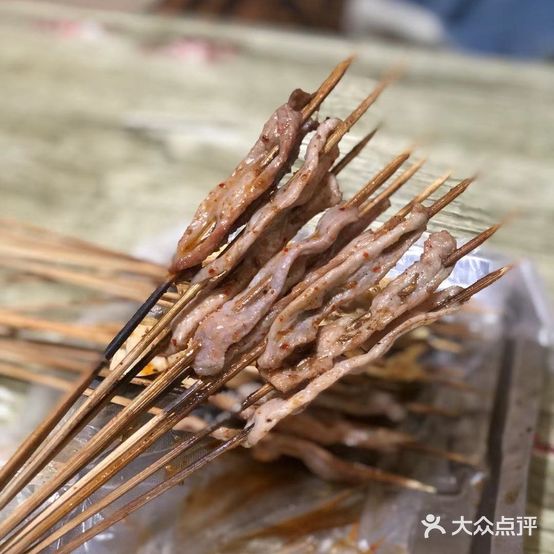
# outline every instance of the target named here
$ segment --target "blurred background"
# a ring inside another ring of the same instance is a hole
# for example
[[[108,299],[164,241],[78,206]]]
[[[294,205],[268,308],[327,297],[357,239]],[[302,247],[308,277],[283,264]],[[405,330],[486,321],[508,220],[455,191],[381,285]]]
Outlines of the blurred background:
[[[444,47],[479,53],[525,58],[552,59],[554,55],[554,3],[549,0],[298,0],[64,0],[69,5],[128,11],[146,11],[184,17],[192,15],[227,20],[292,27],[351,35],[373,34],[388,40],[408,41],[432,47]]]
[[[154,249],[161,263],[168,261],[176,237],[206,191],[230,171],[256,137],[264,120],[294,87],[315,88],[334,63],[354,52],[358,60],[321,111],[343,116],[368,92],[382,73],[398,63],[405,68],[402,79],[387,92],[343,142],[346,148],[378,123],[385,123],[369,149],[346,171],[343,184],[348,193],[401,149],[417,143],[416,155],[430,158],[424,169],[405,190],[407,195],[444,171],[452,170],[451,183],[479,171],[480,181],[436,221],[462,237],[473,234],[507,216],[512,223],[490,243],[512,258],[532,257],[549,288],[554,291],[554,258],[550,238],[554,213],[553,165],[554,91],[554,0],[133,0],[1,1],[0,6],[0,78],[3,86],[0,107],[0,190],[6,215],[89,238],[120,249],[151,253],[152,248],[141,249],[151,239],[167,246]],[[137,219],[143,232],[135,233]]]

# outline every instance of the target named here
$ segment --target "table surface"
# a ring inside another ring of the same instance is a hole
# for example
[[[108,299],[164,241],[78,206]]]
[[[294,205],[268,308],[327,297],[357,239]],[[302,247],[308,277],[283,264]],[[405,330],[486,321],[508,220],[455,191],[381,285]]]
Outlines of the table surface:
[[[312,91],[337,61],[355,51],[358,60],[321,112],[344,115],[370,91],[379,75],[396,62],[405,64],[404,77],[390,89],[345,140],[345,150],[377,123],[385,123],[372,144],[347,170],[341,183],[349,194],[384,163],[407,146],[417,145],[415,156],[429,156],[426,166],[396,199],[393,208],[438,175],[452,168],[452,183],[478,171],[480,180],[436,221],[463,239],[508,215],[509,223],[490,243],[513,258],[529,257],[535,261],[550,292],[554,291],[554,252],[551,243],[554,215],[554,166],[552,162],[554,118],[554,74],[552,67],[483,59],[375,42],[181,20],[72,9],[21,2],[0,4],[0,182],[1,214],[19,218],[124,250],[135,250],[150,237],[166,236],[170,245],[207,190],[226,176],[256,137],[264,120],[298,86]],[[546,448],[537,448],[534,455],[528,514],[539,514],[541,529],[527,545],[528,552],[554,553],[554,466]],[[554,444],[550,422],[554,390],[547,376],[538,434],[541,444]]]

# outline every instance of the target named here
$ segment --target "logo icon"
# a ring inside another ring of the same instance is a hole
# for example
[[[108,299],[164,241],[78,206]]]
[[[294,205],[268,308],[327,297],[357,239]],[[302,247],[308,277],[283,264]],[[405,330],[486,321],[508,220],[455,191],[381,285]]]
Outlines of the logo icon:
[[[421,520],[421,522],[425,528],[424,537],[426,540],[429,536],[430,532],[434,530],[438,531],[442,534],[446,534],[446,530],[440,524],[440,517],[433,514],[427,514],[424,520]]]

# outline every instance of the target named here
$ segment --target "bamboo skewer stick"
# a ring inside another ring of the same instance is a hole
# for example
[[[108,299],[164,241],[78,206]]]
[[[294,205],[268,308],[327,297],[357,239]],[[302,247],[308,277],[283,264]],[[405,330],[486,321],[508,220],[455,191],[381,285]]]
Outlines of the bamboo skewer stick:
[[[302,110],[302,116],[303,122],[307,122],[340,81],[355,58],[352,55],[338,64],[313,95],[311,99],[308,103]],[[268,154],[262,165],[268,165],[278,152],[278,146],[275,146]]]
[[[376,203],[378,203],[386,198],[390,197],[400,189],[410,179],[422,168],[426,161],[425,159],[421,159],[414,163],[398,177],[376,197],[373,201]]]
[[[501,268],[485,276],[477,281],[472,285],[463,290],[446,304],[440,304],[441,309],[444,305],[467,302],[472,296],[491,285],[505,275],[509,271],[514,268],[512,264]]]
[[[94,290],[107,293],[114,296],[135,301],[142,301],[151,291],[151,284],[142,281],[136,282],[134,287],[129,287],[128,281],[121,279],[115,279],[107,280],[99,276],[85,273],[81,271],[77,271],[16,258],[2,258],[2,265],[5,267],[36,275],[40,277],[57,280],[80,286]]]
[[[449,190],[442,196],[432,203],[427,209],[429,219],[434,217],[448,205],[451,203],[467,189],[469,185],[473,182],[473,178],[468,178],[470,179],[465,179],[455,186]]]
[[[72,457],[70,461],[25,502],[26,511],[31,512],[39,506],[49,497],[98,455],[133,422],[136,417],[149,409],[162,393],[184,377],[190,375],[189,364],[194,359],[195,349],[190,349],[170,368],[155,379],[149,386],[144,388],[132,402],[127,405],[90,439],[84,447]],[[94,393],[87,398],[92,398]]]
[[[115,489],[64,525],[46,538],[32,550],[38,552],[56,540],[75,527],[114,502],[149,477],[165,467],[180,455],[204,438],[212,434],[218,429],[233,419],[237,415],[260,400],[273,389],[268,385],[263,385],[245,400],[235,414],[231,413],[222,414],[211,424],[187,438],[149,466]]]
[[[150,335],[155,338],[143,349],[140,342],[125,358],[100,384],[86,401],[82,403],[54,434],[47,439],[35,452],[30,462],[0,493],[0,507],[4,506],[56,453],[60,451],[67,442],[105,403],[109,401],[110,395],[115,393],[116,388],[120,381],[125,383],[124,374],[126,379],[132,378],[148,362],[148,357],[154,350],[168,335],[170,331],[168,324],[172,319],[174,314],[179,312],[182,305],[187,304],[196,287],[190,287],[183,296],[150,330]],[[86,386],[88,386],[98,371],[102,368],[102,363],[97,371],[93,373]],[[0,536],[4,532],[0,531]]]
[[[444,196],[448,198],[445,202],[444,197],[438,200],[437,203],[441,203],[439,205],[443,207],[447,205],[448,201],[451,201],[454,197],[455,199],[456,195],[451,193],[451,191]],[[0,532],[3,532],[3,527],[0,527],[1,531]],[[25,508],[25,506],[22,506],[21,509]],[[39,504],[32,509],[35,509],[40,503]],[[6,524],[5,525],[9,524],[9,520]],[[262,346],[264,345],[259,345]]]
[[[8,365],[0,362],[0,376],[31,384],[38,384],[62,392],[66,392],[71,391],[74,387],[74,383],[65,379],[42,375],[24,368]],[[198,417],[194,416],[188,416],[179,422],[175,428],[184,431],[188,431],[195,432],[202,429],[208,425],[205,421]],[[127,407],[133,401],[126,397],[116,395],[111,398],[110,403],[123,407]],[[161,413],[161,408],[154,406],[149,408],[146,412],[151,415],[157,415]],[[91,396],[95,390],[88,388],[83,391],[83,396]]]
[[[7,364],[3,362],[0,362],[0,376],[29,383],[39,384],[60,391],[68,392],[73,389],[74,386],[72,382],[66,379],[48,375],[41,374],[24,368]]]
[[[154,280],[158,281],[164,278],[166,270],[163,266],[148,262],[132,261],[125,258],[118,258],[110,256],[104,256],[89,252],[61,249],[57,246],[41,245],[30,240],[10,237],[10,233],[4,233],[0,232],[0,255],[35,260],[40,262],[73,265],[94,270],[108,272],[134,274],[149,280]],[[2,239],[6,239],[6,243],[1,243]]]
[[[499,223],[490,227],[469,241],[459,248],[445,261],[445,265],[449,266],[453,265],[462,258],[480,246],[497,232],[501,227],[503,225]]]
[[[0,324],[17,329],[41,331],[58,334],[69,338],[73,338],[95,344],[104,345],[110,338],[112,334],[101,330],[98,326],[89,326],[72,324],[26,316],[13,311],[0,309]]]
[[[458,411],[445,408],[431,404],[424,403],[420,402],[408,402],[405,407],[408,411],[413,414],[420,415],[435,415],[451,419],[458,419],[462,414]]]
[[[128,321],[116,334],[105,349],[105,356],[106,360],[110,360],[131,334],[145,318],[153,307],[159,302],[161,298],[168,290],[174,281],[170,278],[156,288],[134,313]],[[188,301],[192,301],[200,291],[199,287],[191,291],[189,286],[182,296],[188,296]]]
[[[181,482],[195,472],[208,464],[224,453],[240,445],[244,440],[248,433],[249,429],[245,428],[232,438],[221,444],[209,453],[177,473],[170,478],[154,488],[146,495],[141,495],[125,506],[117,510],[106,519],[85,532],[59,550],[57,554],[68,554],[99,532],[108,528],[128,515],[164,493]]]
[[[464,192],[474,181],[476,177],[470,177],[462,181],[457,185],[451,189],[442,197],[432,204],[429,208],[430,217],[432,217],[442,210],[445,207]]]
[[[342,61],[333,69],[331,73],[320,86],[313,96],[309,103],[302,109],[303,120],[307,121],[319,107],[340,81],[354,60],[355,56],[350,56]]]
[[[393,216],[380,228],[379,232],[385,233],[397,225],[413,208],[416,203],[417,198],[419,204],[427,198],[445,182],[446,178],[442,177],[432,183],[418,195],[410,201]],[[469,185],[473,182],[473,178],[464,180],[451,189],[427,208],[428,216],[429,220],[439,213],[443,209],[453,201],[466,190]]]
[[[22,367],[9,365],[0,361],[0,376],[28,383],[38,384],[63,392],[71,391],[74,387],[74,383],[70,380],[49,375],[45,375]],[[127,406],[131,401],[124,397],[118,396],[114,396],[110,401],[121,406]],[[88,388],[83,393],[84,396],[91,396],[95,389]],[[155,414],[159,413],[159,408],[149,410],[150,413]],[[146,383],[140,382],[138,386],[147,386]],[[102,376],[102,371],[99,375]]]
[[[362,206],[362,213],[368,212],[377,206],[384,204],[396,192],[422,167],[426,160],[420,160],[405,171],[378,195]]]
[[[402,218],[406,216],[413,207],[414,205],[422,202],[428,198],[441,186],[446,182],[451,175],[451,172],[447,172],[442,176],[438,178],[434,181],[419,194],[408,203],[395,214],[394,218]]]
[[[353,148],[340,160],[335,164],[331,170],[332,174],[339,175],[342,170],[354,159],[360,154],[365,147],[372,139],[375,135],[379,129],[379,127],[377,127],[366,135],[362,140],[355,144]]]
[[[384,184],[402,165],[411,155],[411,151],[407,150],[397,156],[379,172],[349,200],[345,203],[345,207],[349,207],[361,204],[364,201],[374,192]]]
[[[48,429],[47,433],[42,432],[41,437],[44,441],[35,451],[25,442],[18,451],[18,465],[14,466],[16,472],[24,462],[26,464],[17,475],[0,493],[0,508],[6,505],[21,488],[27,484],[33,477],[102,406],[108,401],[118,385],[133,378],[147,362],[150,354],[169,334],[169,323],[178,312],[196,296],[201,287],[195,286],[188,288],[179,300],[154,326],[145,337],[106,378],[94,392],[52,436],[47,437],[48,433],[52,432],[65,413],[60,410],[55,410],[43,425],[42,429]],[[168,289],[169,281],[157,288],[106,348],[105,358],[109,359],[143,318],[152,305]],[[104,361],[90,375],[87,382],[81,385],[80,392],[74,399],[89,385],[101,369]],[[4,473],[0,470],[0,482],[3,482]],[[129,370],[124,380],[119,380]],[[130,370],[131,363],[136,365]],[[66,405],[65,412],[69,409]]]
[[[464,455],[459,453],[436,448],[417,442],[408,442],[401,446],[408,449],[435,457],[441,458],[456,463],[472,467],[477,467],[478,465],[474,460]]]
[[[96,362],[100,354],[99,350],[95,348],[89,348],[77,346],[69,343],[52,342],[27,338],[23,339],[19,337],[15,338],[5,337],[0,337],[0,350],[11,349],[40,354],[44,354],[58,360],[67,360],[79,362],[88,363],[87,370],[90,366],[90,364]]]
[[[338,144],[341,139],[366,112],[369,108],[380,96],[387,86],[397,79],[400,73],[399,68],[393,68],[379,81],[372,91],[344,121],[342,126],[341,126],[335,131],[326,147],[326,151],[328,151]]]
[[[385,78],[378,83],[374,89],[342,123],[335,131],[327,142],[325,149],[326,153],[330,152],[334,147],[338,145],[340,141],[344,136],[366,112],[369,108],[379,97],[386,87],[390,82],[390,78]]]
[[[126,253],[113,250],[109,248],[105,248],[93,243],[74,237],[69,237],[55,231],[41,227],[19,220],[8,218],[0,218],[0,227],[3,227],[2,232],[17,232],[23,236],[27,235],[35,242],[39,242],[46,245],[53,245],[62,248],[72,249],[81,252],[86,251],[91,252],[95,252],[103,256],[115,258],[124,258],[134,262],[147,263]]]
[[[92,381],[102,367],[102,363],[83,375],[77,383],[59,403],[49,416],[26,438],[7,462],[0,470],[0,489],[4,498],[0,503],[0,509],[4,507],[19,490],[28,483],[35,473],[30,471],[20,478],[14,486],[10,480],[15,477],[17,472],[25,470],[24,464],[28,462],[31,453],[38,451],[40,447],[59,421],[63,418]],[[8,487],[14,489],[15,493],[6,492]],[[39,461],[39,467],[43,467]]]
[[[372,221],[374,221],[391,206],[389,198],[411,178],[420,168],[423,165],[424,161],[423,159],[404,172],[390,185],[383,190],[377,197],[368,199],[360,207],[360,215],[365,217]]]
[[[0,338],[0,358],[7,358],[13,361],[15,360],[19,363],[29,363],[52,369],[79,373],[89,370],[92,364],[96,362],[100,356],[100,352],[93,350],[85,350],[74,348],[70,345],[61,346],[51,343],[43,343],[30,340],[7,338]]]
[[[74,390],[70,392],[41,424],[19,447],[16,452],[0,470],[0,510],[24,486],[34,477],[65,443],[71,435],[72,431],[78,428],[76,423],[72,428],[58,431],[57,437],[60,441],[60,445],[56,448],[56,437],[52,440],[49,436],[75,402],[92,382],[102,369],[106,362],[123,343],[125,339],[136,327],[159,298],[169,288],[170,282],[168,281],[158,287],[135,313],[124,327],[112,340],[105,350],[103,359],[92,369],[83,375]],[[11,491],[6,490],[7,484],[15,475],[19,471],[16,479],[10,483]]]
[[[226,371],[205,384],[197,381],[158,415],[151,419],[112,451],[56,500],[48,506],[20,530],[10,537],[1,547],[3,552],[10,552],[16,544],[18,551],[31,546],[44,532],[106,482],[168,431],[178,422],[220,388],[224,384],[256,359],[262,351],[261,345],[243,356]],[[28,507],[31,498],[16,508],[1,525],[0,535],[5,536],[23,519],[30,513]]]
[[[103,530],[109,527],[152,500],[202,467],[232,447],[236,446],[245,440],[250,429],[246,426],[240,433],[213,450],[168,479],[156,486],[146,493],[139,496],[106,518],[101,524],[87,531],[79,537],[70,542],[61,552],[69,552]],[[464,301],[502,276],[510,268],[505,268],[480,280],[463,291],[464,292],[441,306],[458,304],[460,298]],[[453,461],[469,462],[464,456],[442,451],[416,443],[407,443],[407,447],[434,455],[446,456]],[[118,498],[128,490],[122,489],[120,495],[111,495],[98,503],[98,508],[86,513],[87,518]],[[78,515],[74,521],[70,522],[65,529],[61,528],[64,533],[83,521]],[[52,541],[46,539],[30,552],[37,553]],[[179,455],[188,449],[188,445],[184,448],[179,448]],[[149,473],[148,469],[144,470],[145,478]]]
[[[97,526],[88,530],[62,548],[61,552],[70,552],[100,532],[108,528],[162,494],[197,471],[232,447],[236,447],[243,442],[249,430],[245,428],[232,438],[222,444],[207,455],[179,471],[178,473],[151,489],[147,494],[142,495],[111,514]],[[380,470],[359,464],[359,472],[363,472],[366,476],[378,481],[404,486],[431,493],[436,492],[434,488],[414,480],[406,478]],[[35,554],[53,542],[50,536],[28,552],[31,554]],[[87,511],[87,519],[109,504],[103,500],[98,503],[98,509]],[[72,527],[85,520],[79,515],[74,521],[70,522]],[[116,498],[110,493],[109,503],[113,502]],[[69,524],[61,528],[66,532],[70,529]],[[54,537],[58,539],[60,535],[56,530]],[[172,460],[165,458],[165,464]],[[179,481],[173,478],[179,476]]]
[[[142,377],[134,377],[129,380],[129,384],[142,387],[147,387],[152,384],[152,380]],[[98,376],[103,379],[109,376],[110,370],[108,369],[103,369],[99,372]]]
[[[18,303],[17,308],[18,313],[25,314],[35,314],[56,312],[65,313],[73,313],[84,308],[92,308],[104,305],[108,302],[114,302],[110,299],[103,299],[99,297],[93,297],[81,299],[52,301],[36,302],[35,301]]]

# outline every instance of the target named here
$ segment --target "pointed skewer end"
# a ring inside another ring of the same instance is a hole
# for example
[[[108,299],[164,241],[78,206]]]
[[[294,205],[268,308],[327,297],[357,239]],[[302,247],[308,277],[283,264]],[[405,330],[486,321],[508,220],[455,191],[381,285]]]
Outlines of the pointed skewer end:
[[[451,298],[439,306],[441,308],[457,304],[461,304],[469,300],[473,296],[482,290],[488,287],[501,278],[507,273],[514,268],[516,264],[509,264],[498,269],[492,272],[478,280],[474,283],[460,292],[460,293]]]
[[[361,141],[354,145],[354,147],[337,162],[331,171],[333,173],[337,175],[355,158],[360,154],[365,147],[372,139],[381,127],[382,125],[380,122],[374,129],[363,137]]]
[[[463,180],[451,189],[445,194],[431,205],[428,209],[430,218],[434,216],[448,205],[464,192],[475,180],[476,176],[472,176]]]
[[[451,266],[453,265],[462,258],[480,246],[491,237],[504,225],[502,221],[493,225],[470,240],[460,247],[449,256],[445,263],[445,266]]]

